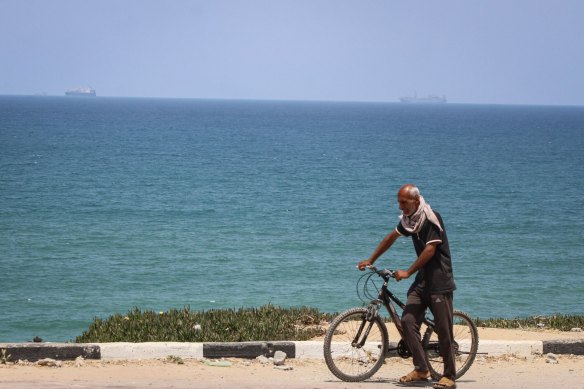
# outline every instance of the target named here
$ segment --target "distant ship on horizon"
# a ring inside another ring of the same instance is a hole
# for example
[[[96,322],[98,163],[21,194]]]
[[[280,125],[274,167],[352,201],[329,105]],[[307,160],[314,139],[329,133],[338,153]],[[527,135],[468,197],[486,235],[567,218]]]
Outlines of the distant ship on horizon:
[[[416,92],[413,96],[405,96],[400,98],[401,103],[416,103],[427,104],[442,103],[446,103],[447,101],[446,97],[444,96],[433,95],[429,95],[425,97],[418,97]]]
[[[65,95],[70,96],[89,96],[94,97],[96,96],[96,92],[94,88],[88,87],[80,87],[78,88],[70,89],[65,92]]]

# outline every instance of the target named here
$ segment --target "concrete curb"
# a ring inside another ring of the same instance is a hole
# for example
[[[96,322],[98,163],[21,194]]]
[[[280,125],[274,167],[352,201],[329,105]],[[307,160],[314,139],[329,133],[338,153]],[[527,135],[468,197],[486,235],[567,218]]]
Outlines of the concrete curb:
[[[296,358],[296,346],[295,342],[236,342],[234,343],[203,343],[203,358],[210,358],[232,357],[243,358],[255,358],[261,355],[268,357],[273,357],[276,351],[281,351],[285,352],[288,358]]]
[[[117,360],[122,359],[126,360],[153,359],[165,358],[171,355],[183,358],[187,358],[200,359],[204,358],[203,349],[203,343],[164,342],[127,343],[121,342],[116,343],[102,343],[98,344],[101,350],[101,359],[108,360]]]
[[[9,361],[25,360],[32,361],[47,358],[58,360],[73,360],[80,356],[86,359],[117,360],[163,359],[171,355],[191,359],[218,358],[226,357],[245,358],[253,359],[261,355],[271,358],[277,350],[285,352],[289,358],[304,359],[323,359],[323,341],[305,341],[303,342],[263,342],[201,343],[161,342],[133,343],[110,343],[88,344],[54,343],[0,343],[0,350],[6,350],[5,355]],[[552,353],[557,354],[563,354],[584,355],[584,340],[532,341],[482,340],[479,344],[478,353],[490,356],[499,356],[509,354],[526,357],[532,355]],[[394,343],[390,345],[395,347]]]
[[[543,353],[566,354],[580,355],[584,355],[584,340],[560,340],[558,341],[543,341]]]
[[[57,360],[74,360],[80,356],[86,359],[101,359],[101,349],[99,345],[89,344],[55,343],[0,343],[0,350],[2,350],[6,359],[10,361],[24,360],[33,361],[37,361],[41,359],[49,358]]]

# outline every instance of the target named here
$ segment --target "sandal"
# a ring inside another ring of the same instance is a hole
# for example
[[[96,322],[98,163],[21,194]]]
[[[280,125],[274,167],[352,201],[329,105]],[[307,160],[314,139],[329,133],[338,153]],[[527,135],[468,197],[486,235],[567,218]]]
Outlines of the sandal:
[[[456,389],[456,382],[446,377],[442,377],[438,382],[433,385],[433,389]]]
[[[415,370],[400,378],[399,381],[401,383],[407,383],[414,382],[427,381],[430,377],[430,373],[428,372],[420,372]]]

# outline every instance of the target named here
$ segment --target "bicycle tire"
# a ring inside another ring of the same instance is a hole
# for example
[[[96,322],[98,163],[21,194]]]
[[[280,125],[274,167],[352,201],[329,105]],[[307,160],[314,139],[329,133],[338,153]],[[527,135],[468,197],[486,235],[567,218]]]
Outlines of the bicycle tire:
[[[456,375],[455,379],[458,379],[466,373],[473,363],[477,353],[479,340],[476,326],[469,316],[463,312],[454,310],[453,317],[454,328],[453,328],[456,365]],[[440,354],[438,338],[435,332],[430,328],[425,334],[422,342],[425,352],[426,361],[433,379],[439,379],[443,376],[444,366],[443,361]]]
[[[331,323],[325,335],[323,351],[326,363],[330,371],[339,379],[349,382],[358,382],[369,378],[378,371],[384,362],[388,346],[388,335],[387,328],[379,316],[374,319],[364,347],[353,346],[353,341],[362,324],[372,324],[366,319],[368,308],[352,308],[338,315]]]

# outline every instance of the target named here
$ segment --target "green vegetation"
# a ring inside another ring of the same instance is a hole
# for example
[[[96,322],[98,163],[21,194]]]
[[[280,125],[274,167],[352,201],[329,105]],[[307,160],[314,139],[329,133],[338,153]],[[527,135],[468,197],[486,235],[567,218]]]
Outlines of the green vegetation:
[[[191,311],[188,307],[181,309],[174,309],[167,312],[142,311],[136,307],[125,315],[116,314],[104,320],[97,317],[82,335],[76,338],[77,343],[126,342],[149,342],[164,341],[187,342],[231,342],[254,341],[297,341],[308,340],[324,334],[326,326],[322,322],[330,322],[337,314],[320,313],[318,309],[309,307],[285,308],[269,305],[256,308],[226,309],[202,311]],[[479,318],[475,319],[476,327],[529,329],[537,329],[541,328],[568,331],[575,327],[584,328],[584,316],[554,315],[512,319],[496,318],[483,320]]]
[[[171,363],[180,364],[184,364],[184,360],[180,357],[179,356],[169,355],[166,360]]]
[[[305,307],[293,308],[282,308],[270,305],[266,305],[258,308],[249,308],[200,311],[192,311],[187,307],[179,310],[175,309],[165,312],[142,311],[136,307],[125,315],[116,314],[104,320],[96,317],[86,332],[75,339],[79,343],[116,342],[155,342],[159,341],[192,342],[233,342],[252,341],[307,340],[324,333],[324,329],[318,325],[323,321],[330,321],[334,315],[320,313],[317,309]]]
[[[518,329],[536,329],[540,328],[549,329],[553,329],[563,331],[569,331],[573,328],[584,328],[584,316],[568,315],[554,315],[550,316],[535,316],[528,318],[516,318],[512,319],[496,318],[482,320],[478,318],[474,320],[477,327],[499,328]]]
[[[3,350],[0,350],[1,355],[0,356],[0,364],[7,364],[7,363],[11,356],[10,354],[7,354],[7,350],[5,349],[1,349]]]

